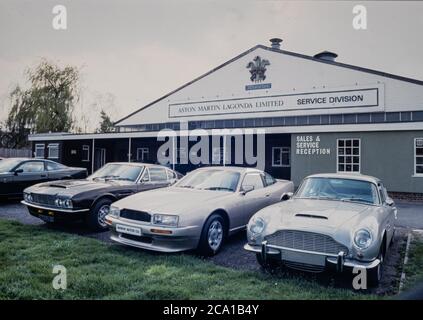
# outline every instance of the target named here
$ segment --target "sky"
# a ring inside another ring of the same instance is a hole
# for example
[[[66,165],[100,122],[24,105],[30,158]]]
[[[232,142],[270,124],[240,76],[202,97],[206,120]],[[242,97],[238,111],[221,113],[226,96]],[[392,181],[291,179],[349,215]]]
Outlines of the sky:
[[[115,121],[258,44],[269,45],[269,38],[276,37],[283,38],[282,49],[309,55],[325,50],[336,52],[338,56],[337,61],[383,71],[408,77],[423,80],[423,43],[421,34],[423,30],[423,2],[385,1],[282,1],[260,0],[156,0],[152,1],[106,0],[40,0],[36,1],[0,0],[0,121],[4,121],[10,106],[9,93],[16,84],[26,87],[25,70],[35,66],[44,58],[60,65],[74,65],[81,71],[81,99],[76,107],[77,120],[84,131],[93,131],[98,124],[100,108],[104,108]],[[65,5],[67,13],[67,30],[56,30],[51,26],[54,15],[51,10],[57,5]],[[354,30],[352,22],[354,17],[353,6],[363,4],[367,10],[367,30]]]

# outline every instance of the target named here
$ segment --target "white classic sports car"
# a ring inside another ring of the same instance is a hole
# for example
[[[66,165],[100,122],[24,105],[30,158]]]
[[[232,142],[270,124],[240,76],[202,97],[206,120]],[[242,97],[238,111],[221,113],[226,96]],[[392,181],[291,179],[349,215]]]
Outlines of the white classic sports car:
[[[286,194],[293,191],[293,182],[275,179],[265,172],[256,169],[233,167],[206,167],[194,171],[188,174],[173,186],[159,190],[149,191],[131,196],[113,203],[106,220],[112,231],[111,240],[127,245],[156,251],[169,252],[197,249],[204,255],[211,255],[218,252],[227,236],[245,228],[251,216],[259,210],[267,206],[281,201]]]
[[[306,177],[296,192],[289,200],[265,208],[255,214],[250,221],[247,230],[248,240],[245,249],[256,253],[258,262],[265,268],[271,267],[282,261],[286,266],[306,271],[319,272],[334,266],[339,271],[349,268],[360,267],[368,270],[367,279],[370,284],[375,284],[381,279],[381,266],[394,235],[397,210],[392,199],[388,197],[387,191],[379,179],[368,176],[353,174],[319,174]]]

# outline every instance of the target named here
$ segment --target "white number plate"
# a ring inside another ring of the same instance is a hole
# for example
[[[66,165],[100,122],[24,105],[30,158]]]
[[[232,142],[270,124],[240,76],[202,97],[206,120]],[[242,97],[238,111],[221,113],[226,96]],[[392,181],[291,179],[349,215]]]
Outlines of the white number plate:
[[[139,228],[123,225],[117,224],[116,227],[116,231],[122,233],[130,234],[132,235],[141,236],[141,229]]]

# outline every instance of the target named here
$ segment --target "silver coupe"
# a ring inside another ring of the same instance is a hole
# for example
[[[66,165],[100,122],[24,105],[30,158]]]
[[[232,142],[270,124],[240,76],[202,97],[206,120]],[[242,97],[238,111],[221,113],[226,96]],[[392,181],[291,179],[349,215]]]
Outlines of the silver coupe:
[[[293,191],[293,183],[285,180],[277,180],[265,172],[250,168],[228,167],[208,167],[195,170],[188,174],[173,186],[159,190],[150,191],[130,196],[114,203],[106,220],[112,231],[111,239],[119,243],[140,248],[164,252],[173,252],[196,249],[203,255],[212,255],[218,252],[227,236],[245,228],[251,216],[259,210],[267,206],[281,201],[288,193]]]
[[[346,269],[361,268],[366,270],[368,284],[377,284],[381,277],[381,267],[394,235],[397,210],[392,199],[388,195],[386,189],[380,180],[373,177],[357,174],[317,174],[305,178],[296,193],[287,201],[270,206],[256,213],[249,222],[247,230],[248,243],[245,245],[245,249],[256,253],[258,262],[265,268],[273,267],[282,261],[285,266],[306,271],[319,272],[332,267],[340,272]]]

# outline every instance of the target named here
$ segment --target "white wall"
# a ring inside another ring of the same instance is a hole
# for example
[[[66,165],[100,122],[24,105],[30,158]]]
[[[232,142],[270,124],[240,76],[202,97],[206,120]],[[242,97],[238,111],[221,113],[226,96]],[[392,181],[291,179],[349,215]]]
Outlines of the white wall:
[[[180,118],[168,118],[168,112],[169,104],[181,102],[205,101],[223,99],[241,98],[268,95],[274,95],[307,92],[317,92],[364,86],[381,86],[384,96],[380,102],[381,108],[376,111],[410,111],[423,110],[423,86],[407,82],[325,63],[318,62],[272,51],[261,48],[257,49],[162,100],[124,120],[117,125],[121,126],[151,123],[174,122]],[[244,86],[252,84],[249,71],[246,66],[257,55],[264,59],[269,60],[271,66],[267,66],[266,79],[263,83],[272,83],[272,89],[247,91]],[[347,112],[375,112],[368,107],[329,110],[285,111],[246,114],[242,114],[242,118],[269,117],[308,114],[321,114]],[[233,119],[239,117],[233,114],[225,115],[193,116],[184,120]],[[342,62],[342,56],[337,60]],[[182,69],[190,66],[181,66]]]

